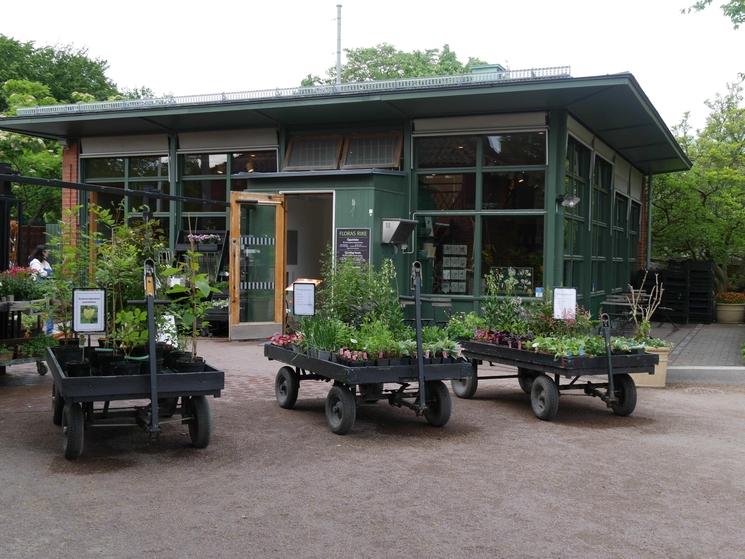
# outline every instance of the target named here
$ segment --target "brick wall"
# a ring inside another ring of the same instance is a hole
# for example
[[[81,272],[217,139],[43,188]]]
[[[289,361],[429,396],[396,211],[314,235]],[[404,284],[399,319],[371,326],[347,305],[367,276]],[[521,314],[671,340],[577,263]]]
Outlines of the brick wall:
[[[69,182],[79,182],[78,172],[79,144],[75,142],[71,142],[69,146],[63,149],[62,174],[62,180]],[[69,220],[74,230],[78,224],[78,217],[75,212],[70,216],[67,215],[67,210],[76,206],[79,204],[79,191],[71,189],[62,189],[62,212],[63,220]]]

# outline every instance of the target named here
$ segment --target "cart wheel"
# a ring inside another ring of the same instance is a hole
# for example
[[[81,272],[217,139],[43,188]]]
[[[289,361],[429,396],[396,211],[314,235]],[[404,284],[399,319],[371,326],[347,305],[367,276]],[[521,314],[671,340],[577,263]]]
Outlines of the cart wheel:
[[[532,383],[531,394],[531,406],[535,416],[542,420],[550,421],[557,415],[559,402],[559,391],[554,381],[545,375],[540,375],[535,377]]]
[[[53,420],[53,424],[57,426],[61,426],[63,421],[64,403],[64,398],[58,393],[56,389],[56,385],[53,384],[52,389],[52,400]]]
[[[210,441],[212,428],[211,412],[209,403],[204,395],[189,397],[186,408],[191,417],[189,420],[189,432],[192,444],[196,448],[204,448],[208,446]]]
[[[42,376],[46,375],[48,371],[47,365],[43,362],[41,361],[37,361],[36,363],[38,375]]]
[[[474,374],[473,376],[460,379],[455,379],[451,380],[451,388],[457,397],[467,399],[472,398],[478,387],[478,377]]]
[[[295,405],[298,395],[300,382],[298,373],[291,367],[285,366],[280,368],[275,378],[275,393],[278,404],[285,409],[292,409]]]
[[[521,389],[527,394],[531,394],[533,381],[540,374],[530,370],[522,368],[518,368],[518,381]]]
[[[452,408],[452,402],[446,386],[442,381],[431,381],[426,383],[427,408],[424,412],[425,418],[430,425],[438,427],[444,426],[449,420]]]
[[[326,397],[325,410],[328,426],[333,433],[341,435],[347,434],[353,427],[356,417],[356,403],[354,394],[348,389],[341,385],[335,385],[331,389]]]
[[[617,400],[611,407],[614,414],[620,416],[628,416],[634,411],[637,400],[637,393],[635,384],[633,378],[627,374],[621,374],[613,376],[615,393]]]
[[[67,403],[64,408],[64,421],[63,425],[64,439],[63,449],[65,458],[69,460],[73,460],[77,458],[82,454],[84,443],[84,414],[81,405],[76,403]]]

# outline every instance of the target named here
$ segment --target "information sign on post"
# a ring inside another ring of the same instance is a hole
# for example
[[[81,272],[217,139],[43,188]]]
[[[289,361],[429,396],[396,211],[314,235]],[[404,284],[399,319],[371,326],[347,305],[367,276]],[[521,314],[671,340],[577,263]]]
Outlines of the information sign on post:
[[[76,333],[92,333],[105,332],[106,302],[105,289],[93,289],[75,288],[73,291],[73,321],[72,330]]]
[[[555,319],[572,320],[576,319],[577,292],[575,288],[554,288],[553,317]]]
[[[315,314],[315,283],[295,282],[293,285],[293,314],[296,316],[311,316]]]

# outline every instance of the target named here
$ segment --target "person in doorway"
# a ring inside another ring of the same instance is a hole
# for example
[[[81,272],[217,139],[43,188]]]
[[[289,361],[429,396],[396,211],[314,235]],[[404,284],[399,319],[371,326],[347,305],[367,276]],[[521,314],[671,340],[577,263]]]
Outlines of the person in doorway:
[[[45,245],[38,245],[32,254],[29,260],[29,266],[37,279],[50,279],[53,271],[47,259],[50,251],[43,246]],[[51,312],[46,322],[46,334],[51,336],[54,327]]]
[[[52,271],[51,266],[47,260],[50,251],[43,246],[45,245],[38,245],[32,254],[29,259],[29,266],[38,278],[46,278],[51,277]]]

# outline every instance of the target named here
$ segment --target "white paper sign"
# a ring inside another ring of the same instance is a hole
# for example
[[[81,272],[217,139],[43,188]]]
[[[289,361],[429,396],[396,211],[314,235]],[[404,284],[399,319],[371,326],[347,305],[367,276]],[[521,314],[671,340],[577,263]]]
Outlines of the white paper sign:
[[[80,333],[105,332],[105,290],[101,289],[73,289],[73,332]]]
[[[293,314],[296,316],[311,316],[315,314],[315,284],[311,283],[297,283],[293,283]]]
[[[572,320],[576,319],[576,306],[577,296],[575,288],[556,288],[554,291],[553,314],[554,319],[567,319]]]

